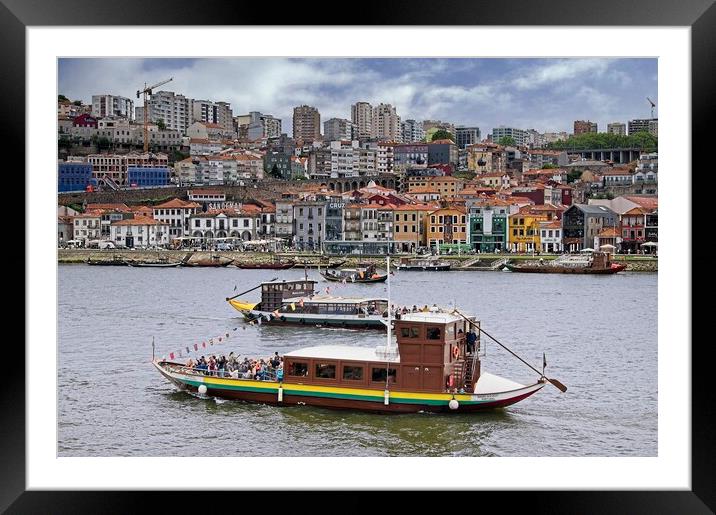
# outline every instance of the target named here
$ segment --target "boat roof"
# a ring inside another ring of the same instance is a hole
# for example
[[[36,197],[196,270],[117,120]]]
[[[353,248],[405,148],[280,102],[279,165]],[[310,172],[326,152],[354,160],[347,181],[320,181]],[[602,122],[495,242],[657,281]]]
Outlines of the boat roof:
[[[284,299],[284,303],[299,302],[301,298],[306,303],[327,303],[350,304],[354,304],[375,301],[389,302],[387,298],[365,297],[349,297],[326,295],[314,295],[308,299],[306,296],[300,296]]]
[[[401,315],[400,321],[447,324],[458,321],[463,321],[464,319],[458,315],[442,310],[444,311],[430,312],[411,312]]]
[[[288,352],[284,354],[284,357],[301,357],[319,359],[367,361],[375,361],[395,363],[399,363],[399,358],[397,354],[393,355],[378,354],[375,347],[359,347],[343,345],[327,345],[325,346],[319,346],[309,347]]]
[[[314,280],[308,279],[302,279],[298,280],[294,280],[288,281],[284,280],[278,281],[272,281],[262,282],[261,285],[282,284],[308,283],[315,283],[319,282]]]

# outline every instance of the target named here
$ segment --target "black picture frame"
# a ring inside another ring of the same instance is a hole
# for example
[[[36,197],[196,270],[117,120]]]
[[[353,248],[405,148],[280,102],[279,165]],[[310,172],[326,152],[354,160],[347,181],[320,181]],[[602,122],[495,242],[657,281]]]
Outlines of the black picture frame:
[[[713,73],[716,54],[716,7],[713,0],[638,0],[634,1],[606,0],[588,2],[571,0],[493,2],[457,0],[442,3],[419,0],[391,2],[377,2],[370,0],[356,5],[362,25],[409,25],[598,26],[691,26],[692,118],[692,149],[709,148],[716,84],[716,77]],[[27,26],[107,25],[290,25],[300,20],[312,25],[343,25],[350,16],[336,17],[347,6],[328,2],[312,2],[310,7],[268,9],[264,4],[205,0],[199,4],[174,0],[99,2],[91,0],[0,0],[0,48],[3,76],[0,100],[4,141],[10,142],[15,167],[24,166],[25,101],[25,64],[26,54],[25,31]],[[710,376],[708,354],[709,340],[691,346],[692,366],[692,489],[688,491],[544,491],[522,492],[479,492],[480,505],[509,496],[511,510],[517,506],[531,512],[570,513],[712,513],[716,507],[716,454],[714,450],[715,432],[711,427],[716,401],[706,379]],[[2,420],[0,424],[0,510],[7,509],[7,513],[128,513],[147,505],[154,498],[171,496],[174,506],[183,506],[188,493],[37,491],[25,491],[25,368],[16,364],[4,370],[5,381],[0,392]],[[705,256],[691,260],[692,270],[709,269]],[[684,337],[692,341],[692,328],[683,328]],[[273,510],[282,504],[281,499],[272,497]],[[32,192],[26,191],[26,201],[30,202]],[[16,297],[15,306],[25,306]],[[204,500],[193,509],[203,509]],[[699,218],[692,210],[692,220]]]

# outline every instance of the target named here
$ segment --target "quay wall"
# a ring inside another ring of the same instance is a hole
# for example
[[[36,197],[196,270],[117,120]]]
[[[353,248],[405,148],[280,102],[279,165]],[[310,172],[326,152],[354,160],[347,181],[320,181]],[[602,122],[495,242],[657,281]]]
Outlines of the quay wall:
[[[174,250],[152,251],[145,250],[79,249],[58,249],[58,263],[83,263],[90,259],[94,261],[105,260],[111,260],[115,257],[123,259],[130,259],[142,261],[155,261],[160,256],[171,261],[180,261],[188,257],[192,261],[213,255],[217,255],[247,263],[267,263],[273,260],[275,254],[258,252],[220,251],[221,252]],[[628,266],[627,271],[644,272],[658,272],[658,258],[639,256],[619,256],[615,257],[616,262],[626,262]],[[499,259],[508,257],[512,263],[537,259],[530,255],[492,255],[486,254],[481,256],[479,262],[462,269],[466,271],[473,270],[489,270],[490,265]],[[330,261],[348,260],[344,266],[354,266],[359,262],[374,262],[379,268],[385,265],[385,257],[371,256],[333,256]],[[278,253],[283,260],[292,259],[300,263],[296,268],[301,268],[303,262],[316,266],[321,256],[315,253]],[[441,256],[441,258],[450,261],[456,270],[467,262],[475,259],[475,254],[466,256]],[[540,255],[543,260],[548,261],[556,258],[556,255]],[[393,262],[397,263],[398,258],[406,256],[395,256]]]

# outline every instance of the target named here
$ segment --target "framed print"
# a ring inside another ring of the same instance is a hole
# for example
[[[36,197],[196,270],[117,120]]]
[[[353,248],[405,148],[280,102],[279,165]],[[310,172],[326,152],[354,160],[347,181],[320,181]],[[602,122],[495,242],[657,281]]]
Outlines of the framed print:
[[[26,335],[23,373],[13,365],[4,392],[3,458],[6,463],[0,505],[11,512],[96,511],[111,501],[114,512],[129,509],[137,490],[375,490],[477,490],[493,496],[516,489],[523,506],[553,512],[635,511],[707,513],[713,510],[713,397],[706,384],[704,345],[692,345],[691,262],[693,232],[691,155],[710,117],[716,10],[708,0],[673,5],[551,2],[548,10],[525,1],[518,9],[458,2],[438,9],[430,3],[356,7],[376,14],[353,26],[317,14],[309,26],[289,26],[280,8],[268,23],[261,8],[210,3],[200,9],[179,9],[178,4],[125,2],[119,10],[77,0],[58,4],[5,1],[0,8],[4,54],[3,115],[17,125],[7,136],[25,149]],[[658,180],[658,156],[667,172]],[[658,181],[666,193],[658,206]]]

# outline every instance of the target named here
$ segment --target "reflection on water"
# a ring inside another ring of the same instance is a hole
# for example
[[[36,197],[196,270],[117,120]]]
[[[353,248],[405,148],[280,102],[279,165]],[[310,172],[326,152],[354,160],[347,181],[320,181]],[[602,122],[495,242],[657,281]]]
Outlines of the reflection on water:
[[[59,265],[58,451],[60,456],[450,456],[655,456],[657,447],[657,332],[657,276],[653,274],[622,274],[606,277],[513,274],[488,272],[402,272],[391,278],[393,300],[400,305],[453,304],[479,317],[485,329],[540,369],[543,351],[547,354],[548,374],[570,387],[565,395],[548,386],[529,399],[505,409],[475,414],[418,414],[384,415],[301,406],[279,407],[202,398],[178,391],[149,364],[152,336],[159,356],[227,331],[232,335],[227,343],[202,352],[265,356],[319,344],[379,345],[385,337],[383,332],[306,327],[248,326],[224,298],[276,276],[277,272],[228,269],[160,269]],[[484,369],[525,383],[535,379],[532,372],[494,344],[488,343]],[[386,296],[386,285],[330,284],[333,294]],[[289,270],[280,273],[286,280],[303,278],[303,270]],[[251,292],[245,299],[258,300],[258,292]],[[317,287],[323,289],[330,283],[320,280]]]

